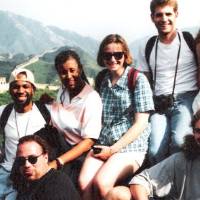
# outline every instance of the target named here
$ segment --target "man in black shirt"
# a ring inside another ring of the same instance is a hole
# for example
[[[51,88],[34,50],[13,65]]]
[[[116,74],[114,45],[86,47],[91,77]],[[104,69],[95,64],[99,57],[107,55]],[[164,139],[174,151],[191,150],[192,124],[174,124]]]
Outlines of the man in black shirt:
[[[45,141],[40,138],[39,136],[35,135],[26,136],[21,138],[18,145],[15,163],[13,167],[13,172],[12,170],[11,178],[13,182],[14,187],[17,189],[18,193],[17,200],[62,200],[80,200],[79,195],[71,181],[66,174],[56,170],[50,168],[48,164],[48,147]]]

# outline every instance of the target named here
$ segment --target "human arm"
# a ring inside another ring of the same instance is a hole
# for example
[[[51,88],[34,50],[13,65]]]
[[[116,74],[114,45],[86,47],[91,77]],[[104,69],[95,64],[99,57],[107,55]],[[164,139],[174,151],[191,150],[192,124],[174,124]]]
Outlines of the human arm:
[[[97,145],[94,147],[98,147],[102,149],[100,153],[95,155],[94,156],[103,160],[104,160],[108,159],[111,155],[119,151],[137,138],[144,130],[147,127],[148,123],[149,113],[136,113],[135,115],[135,119],[133,123],[133,124],[123,136],[115,143],[111,146],[110,147],[106,146],[101,146]]]
[[[94,144],[94,140],[89,138],[85,138],[87,139],[84,139],[76,145],[73,147],[71,149],[60,156],[58,158],[61,164],[65,164],[73,160],[74,160],[80,156],[84,153],[90,150],[93,144]],[[57,164],[56,160],[53,160],[53,161],[49,163],[49,165],[52,169],[53,168],[57,169]]]
[[[134,105],[133,103],[134,110],[137,112],[134,115],[134,119],[132,122],[132,126],[118,139],[116,143],[114,143],[108,150],[108,147],[103,147],[101,154],[98,154],[94,156],[105,160],[113,154],[119,151],[130,143],[137,139],[139,135],[143,133],[143,131],[147,128],[148,124],[149,115],[151,110],[154,110],[154,108],[152,96],[152,92],[150,88],[150,86],[146,78],[143,74],[139,73],[137,78],[136,85],[133,96]],[[104,152],[107,155],[103,155]]]

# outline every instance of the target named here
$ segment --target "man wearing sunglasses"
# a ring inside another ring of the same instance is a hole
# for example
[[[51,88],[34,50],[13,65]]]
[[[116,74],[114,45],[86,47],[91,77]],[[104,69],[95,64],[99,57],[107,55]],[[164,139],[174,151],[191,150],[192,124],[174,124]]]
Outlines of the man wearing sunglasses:
[[[37,135],[28,135],[30,136],[25,136],[19,139],[19,142],[14,166],[11,174],[11,178],[13,182],[14,187],[16,188],[18,192],[17,199],[20,200],[29,199],[34,200],[38,199],[43,200],[78,200],[80,199],[79,195],[68,176],[60,171],[55,170],[50,168],[48,164],[48,156],[49,150],[46,142]]]
[[[180,152],[172,155],[171,156],[150,168],[143,171],[139,174],[133,177],[130,183],[130,188],[123,186],[119,186],[109,193],[106,200],[147,200],[152,197],[156,199],[166,199],[189,200],[198,200],[200,196],[200,191],[198,186],[200,178],[200,169],[199,171],[200,163],[200,109],[193,117],[191,125],[193,130],[193,134],[185,136],[185,140]]]
[[[15,69],[11,74],[9,82],[9,92],[13,101],[13,104],[5,105],[0,106],[0,118],[1,127],[0,129],[4,136],[4,153],[0,152],[0,154],[3,158],[0,164],[0,199],[8,199],[10,200],[15,199],[15,192],[12,187],[12,185],[9,179],[10,172],[15,158],[18,140],[21,137],[32,134],[41,129],[46,123],[46,122],[36,105],[32,100],[36,89],[36,85],[34,79],[33,73],[26,69],[20,68],[22,69]],[[9,116],[5,121],[5,116],[8,112],[8,108],[10,112]],[[6,123],[3,125],[4,121]]]

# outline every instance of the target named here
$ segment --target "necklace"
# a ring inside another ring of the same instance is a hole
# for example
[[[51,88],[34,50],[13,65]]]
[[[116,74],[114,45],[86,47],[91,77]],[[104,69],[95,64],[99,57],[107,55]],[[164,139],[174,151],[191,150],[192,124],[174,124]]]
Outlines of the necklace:
[[[23,137],[21,136],[26,136],[27,135],[28,125],[29,127],[29,122],[31,117],[32,109],[31,110],[29,113],[28,120],[26,124],[25,130],[23,135],[20,136],[19,126],[18,125],[17,118],[17,114],[15,109],[14,108],[15,114],[15,123],[16,125],[18,138]]]

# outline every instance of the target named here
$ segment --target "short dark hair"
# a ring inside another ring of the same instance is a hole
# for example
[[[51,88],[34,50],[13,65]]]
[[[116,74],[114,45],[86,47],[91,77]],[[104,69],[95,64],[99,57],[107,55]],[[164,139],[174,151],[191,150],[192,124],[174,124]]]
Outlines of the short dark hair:
[[[49,151],[49,147],[46,141],[39,136],[37,135],[28,135],[23,137],[22,136],[19,140],[18,146],[19,148],[19,145],[23,144],[27,142],[35,142],[39,145],[41,146],[43,153],[47,153],[48,155]]]
[[[196,122],[200,120],[200,110],[198,110],[193,116],[191,123],[192,128],[195,128],[195,124],[198,123]]]
[[[168,5],[173,7],[174,11],[177,11],[178,9],[178,4],[177,0],[152,0],[150,4],[150,10],[152,15],[154,14],[155,10],[158,6],[166,6]]]
[[[97,62],[99,66],[104,67],[103,56],[104,49],[108,44],[113,43],[117,43],[121,44],[124,52],[125,60],[124,66],[126,67],[127,66],[131,64],[132,62],[132,57],[130,51],[126,42],[124,38],[121,36],[117,34],[111,34],[107,36],[106,36],[101,43],[99,49],[97,57]]]

